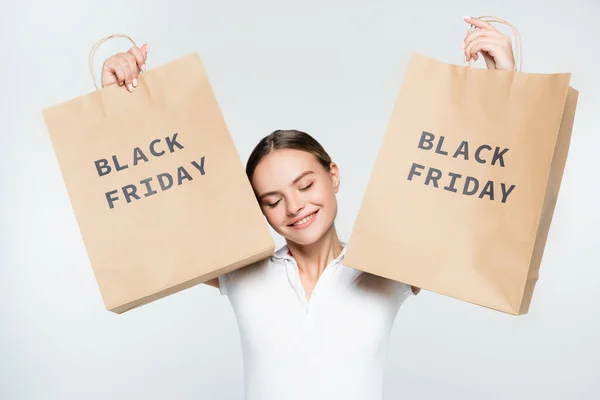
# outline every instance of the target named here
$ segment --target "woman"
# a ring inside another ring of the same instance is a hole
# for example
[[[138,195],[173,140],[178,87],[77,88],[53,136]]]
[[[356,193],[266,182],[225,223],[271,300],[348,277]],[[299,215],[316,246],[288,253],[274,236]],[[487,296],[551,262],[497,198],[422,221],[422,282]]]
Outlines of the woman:
[[[249,157],[246,172],[267,221],[274,230],[285,238],[287,245],[277,251],[274,256],[208,282],[229,297],[238,322],[244,358],[246,398],[262,400],[313,399],[381,399],[384,364],[388,339],[398,310],[407,297],[418,293],[419,289],[405,284],[358,271],[343,265],[345,246],[338,238],[334,222],[337,212],[336,194],[340,185],[340,174],[337,166],[317,141],[306,133],[291,130],[273,132],[260,141]],[[468,31],[463,44],[465,61],[476,60],[482,53],[488,68],[514,71],[514,59],[509,39],[486,22],[466,17],[466,22],[480,28],[473,32]],[[137,85],[138,72],[145,70],[148,45],[109,58],[103,66],[102,86],[118,83],[132,92]]]

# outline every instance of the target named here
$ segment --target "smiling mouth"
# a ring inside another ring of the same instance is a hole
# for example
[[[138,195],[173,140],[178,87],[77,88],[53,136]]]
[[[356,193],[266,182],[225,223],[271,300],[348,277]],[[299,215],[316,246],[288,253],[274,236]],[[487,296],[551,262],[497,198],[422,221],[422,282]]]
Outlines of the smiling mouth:
[[[303,218],[303,219],[292,224],[287,225],[291,227],[296,227],[301,226],[309,222],[315,217],[318,210]]]

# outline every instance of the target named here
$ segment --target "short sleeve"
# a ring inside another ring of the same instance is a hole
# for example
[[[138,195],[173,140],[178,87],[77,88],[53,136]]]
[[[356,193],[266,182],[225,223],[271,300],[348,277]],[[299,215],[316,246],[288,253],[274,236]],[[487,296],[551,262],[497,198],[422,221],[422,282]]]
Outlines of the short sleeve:
[[[221,295],[226,295],[228,294],[228,290],[229,278],[230,278],[229,274],[223,274],[218,277],[219,288]]]
[[[401,282],[396,282],[396,283],[398,287],[398,295],[402,302],[408,298],[414,296],[415,296],[412,290],[412,285]]]
[[[255,290],[260,290],[265,281],[265,277],[268,270],[268,262],[262,261],[229,272],[218,277],[220,294],[230,296],[228,297],[236,296],[240,293],[250,293]]]

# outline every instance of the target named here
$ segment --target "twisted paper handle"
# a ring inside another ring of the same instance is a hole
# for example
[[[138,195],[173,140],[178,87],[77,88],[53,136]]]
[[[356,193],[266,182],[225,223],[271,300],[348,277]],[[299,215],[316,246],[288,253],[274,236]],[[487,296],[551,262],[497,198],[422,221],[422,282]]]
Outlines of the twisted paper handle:
[[[520,34],[516,27],[507,21],[498,17],[492,16],[482,16],[477,18],[490,23],[498,23],[503,24],[511,28],[513,32],[514,37],[515,51],[515,67],[520,73],[522,70],[522,42]],[[474,31],[476,27],[471,24],[470,29]],[[471,61],[469,61],[469,66],[471,66]],[[518,70],[517,66],[518,64]]]
[[[97,49],[100,45],[109,40],[113,38],[120,37],[126,38],[136,47],[137,47],[136,43],[129,36],[121,34],[113,34],[102,39],[95,43],[90,51],[88,60],[90,72],[92,77],[95,88],[99,89],[97,84],[95,75],[93,67],[94,56]]]

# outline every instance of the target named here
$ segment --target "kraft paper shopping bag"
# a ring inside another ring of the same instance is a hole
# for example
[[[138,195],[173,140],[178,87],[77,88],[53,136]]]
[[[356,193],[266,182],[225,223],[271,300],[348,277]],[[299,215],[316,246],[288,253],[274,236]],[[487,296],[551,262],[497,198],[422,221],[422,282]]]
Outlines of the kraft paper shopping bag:
[[[350,266],[475,304],[516,315],[528,313],[567,157],[576,108],[578,92],[569,86],[570,73],[543,74],[489,70],[449,64],[415,53],[409,64],[349,242],[345,262]]]
[[[121,313],[208,280],[271,255],[274,249],[274,243],[250,185],[203,66],[197,54],[191,54],[140,74],[138,88],[132,93],[115,84],[45,109],[43,113],[64,181],[105,306],[110,311]]]

